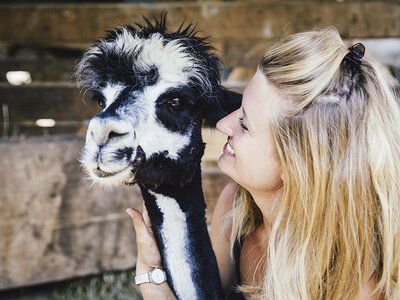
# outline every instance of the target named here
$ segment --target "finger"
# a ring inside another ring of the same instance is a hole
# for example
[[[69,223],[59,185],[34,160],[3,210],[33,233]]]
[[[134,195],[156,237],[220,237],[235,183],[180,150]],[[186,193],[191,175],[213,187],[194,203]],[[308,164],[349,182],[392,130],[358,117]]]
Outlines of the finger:
[[[150,271],[152,267],[161,265],[161,256],[155,240],[154,236],[151,231],[149,231],[146,225],[142,214],[136,209],[129,208],[125,211],[131,216],[135,229],[136,233],[136,240],[138,251],[137,269],[144,273]]]
[[[144,236],[149,234],[148,230],[142,215],[138,210],[132,208],[128,208],[126,211],[131,217],[132,220],[136,231],[138,236]]]

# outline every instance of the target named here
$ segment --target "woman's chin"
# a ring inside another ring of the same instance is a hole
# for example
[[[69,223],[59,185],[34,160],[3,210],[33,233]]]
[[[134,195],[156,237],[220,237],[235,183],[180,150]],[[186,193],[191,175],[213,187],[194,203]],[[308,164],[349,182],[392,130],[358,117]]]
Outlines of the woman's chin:
[[[229,162],[229,157],[226,157],[226,155],[222,154],[219,158],[217,162],[218,166],[221,171],[222,172],[227,175],[231,177],[231,173],[230,171],[232,166],[232,162]]]

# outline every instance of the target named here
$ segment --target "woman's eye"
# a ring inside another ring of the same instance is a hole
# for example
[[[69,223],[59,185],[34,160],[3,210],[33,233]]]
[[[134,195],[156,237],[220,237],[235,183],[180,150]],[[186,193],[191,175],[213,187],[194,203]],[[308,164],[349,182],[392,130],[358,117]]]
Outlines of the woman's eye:
[[[248,129],[244,123],[243,120],[242,116],[241,118],[239,118],[240,125],[243,129],[247,131]]]

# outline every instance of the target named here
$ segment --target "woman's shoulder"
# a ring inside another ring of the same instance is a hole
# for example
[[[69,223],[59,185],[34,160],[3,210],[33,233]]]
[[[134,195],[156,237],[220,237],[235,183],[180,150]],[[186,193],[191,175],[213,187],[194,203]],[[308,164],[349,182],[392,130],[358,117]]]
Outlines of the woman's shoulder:
[[[234,196],[238,185],[232,181],[227,184],[222,191],[219,197],[212,216],[210,237],[217,260],[222,284],[225,294],[229,291],[235,279],[235,270],[233,261],[229,253],[230,245],[231,223],[227,220],[226,215],[231,209]]]
[[[211,236],[215,235],[216,232],[218,235],[222,235],[229,240],[230,237],[231,227],[228,222],[226,217],[229,212],[232,208],[233,199],[238,185],[235,181],[230,181],[223,189],[218,199],[213,212],[211,223]]]
[[[221,193],[217,201],[217,202],[214,213],[216,211],[220,213],[225,213],[231,210],[233,201],[238,185],[237,183],[233,181],[229,181],[225,186],[221,192]]]

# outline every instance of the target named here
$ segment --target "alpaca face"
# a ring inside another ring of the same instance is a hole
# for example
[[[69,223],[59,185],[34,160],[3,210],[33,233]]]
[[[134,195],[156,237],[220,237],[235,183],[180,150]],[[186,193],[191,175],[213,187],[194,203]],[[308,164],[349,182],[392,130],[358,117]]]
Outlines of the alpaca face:
[[[166,33],[165,19],[153,26],[148,21],[148,27],[140,26],[136,28],[129,26],[109,32],[108,36],[86,52],[78,67],[77,74],[80,80],[91,93],[102,108],[101,112],[90,121],[82,158],[83,166],[94,181],[106,185],[141,183],[156,184],[167,182],[174,174],[167,168],[193,168],[193,164],[200,161],[204,148],[201,138],[201,119],[205,117],[205,112],[215,119],[215,113],[221,105],[216,102],[220,92],[218,59],[208,52],[212,49],[203,39],[195,37],[190,25],[186,28],[174,33]],[[179,177],[186,178],[188,174],[179,172],[175,178],[179,183]]]

